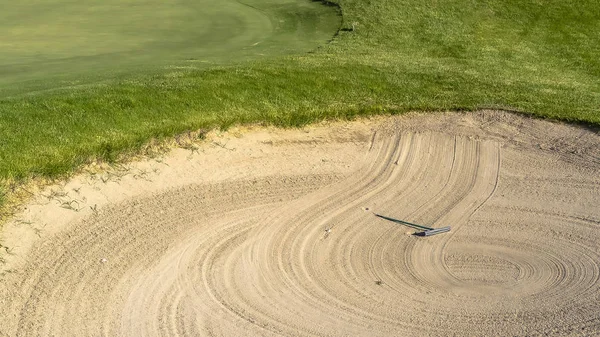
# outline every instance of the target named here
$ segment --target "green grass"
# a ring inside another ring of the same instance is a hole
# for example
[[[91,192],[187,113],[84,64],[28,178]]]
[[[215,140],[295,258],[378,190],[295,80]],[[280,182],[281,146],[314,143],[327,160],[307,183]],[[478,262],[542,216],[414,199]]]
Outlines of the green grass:
[[[239,123],[261,122],[285,126],[296,126],[327,118],[342,118],[379,113],[401,113],[407,111],[473,110],[484,107],[513,109],[537,116],[600,126],[600,3],[593,1],[557,0],[338,0],[343,16],[342,29],[331,43],[323,44],[339,24],[335,8],[301,0],[253,0],[253,5],[268,19],[274,30],[261,30],[264,42],[255,50],[232,51],[257,39],[243,37],[244,43],[226,43],[222,50],[213,55],[194,44],[195,35],[194,16],[203,17],[203,7],[186,10],[168,7],[159,1],[136,1],[150,17],[141,19],[138,29],[148,29],[148,34],[133,33],[121,42],[120,31],[101,27],[105,22],[100,18],[85,22],[89,29],[81,28],[76,21],[63,28],[73,34],[71,38],[56,38],[37,31],[38,11],[61,18],[66,11],[24,10],[14,1],[1,0],[0,29],[10,29],[5,8],[11,13],[13,22],[20,22],[33,32],[0,41],[0,177],[15,181],[37,176],[57,177],[94,158],[113,160],[122,152],[138,148],[152,137],[161,138],[200,128],[224,127]],[[118,44],[96,44],[97,36],[82,36],[88,31],[106,31],[106,38]],[[25,53],[43,53],[49,47],[51,54],[22,61]],[[3,45],[17,45],[24,40],[29,42],[21,49],[7,52]],[[70,20],[76,20],[87,7],[76,6]],[[125,60],[102,53],[115,47]],[[114,15],[114,21],[129,21],[130,14]],[[80,48],[72,43],[72,39],[93,42]],[[223,1],[204,1],[214,3],[213,10],[218,11]],[[54,0],[55,4],[70,5],[66,0]],[[148,51],[148,55],[137,56],[136,50]],[[97,1],[100,12],[107,1]]]
[[[0,51],[0,97],[14,96],[29,92],[48,90],[155,72],[162,68],[206,68],[212,65],[227,64],[237,61],[257,59],[307,51],[330,39],[340,25],[339,12],[325,6],[305,0],[183,0],[173,1],[151,0],[91,0],[79,1],[57,0],[36,0],[20,1],[0,0]]]

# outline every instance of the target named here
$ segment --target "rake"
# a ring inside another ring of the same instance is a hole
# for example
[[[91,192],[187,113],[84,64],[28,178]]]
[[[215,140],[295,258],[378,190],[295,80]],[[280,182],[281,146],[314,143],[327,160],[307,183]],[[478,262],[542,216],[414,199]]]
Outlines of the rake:
[[[443,227],[439,228],[433,228],[420,225],[408,222],[401,220],[388,217],[378,214],[374,213],[376,216],[386,220],[402,224],[407,226],[422,231],[415,233],[415,235],[422,236],[430,236],[442,233],[449,232],[451,228],[450,226]]]

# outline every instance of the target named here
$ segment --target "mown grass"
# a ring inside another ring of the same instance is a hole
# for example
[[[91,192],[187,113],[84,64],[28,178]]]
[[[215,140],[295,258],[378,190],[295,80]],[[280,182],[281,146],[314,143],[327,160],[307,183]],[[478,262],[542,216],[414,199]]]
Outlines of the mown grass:
[[[147,70],[111,80],[79,86],[34,92],[25,92],[0,99],[0,178],[13,181],[38,176],[56,177],[94,158],[112,161],[121,153],[140,147],[151,138],[167,137],[189,130],[218,127],[225,128],[233,124],[258,122],[286,126],[297,126],[326,118],[350,118],[359,115],[413,111],[471,110],[482,108],[505,108],[536,116],[600,126],[600,3],[589,1],[560,0],[428,0],[338,0],[343,14],[343,28],[332,42],[306,54],[259,59],[202,69]]]
[[[57,88],[82,85],[144,74],[151,74],[162,68],[205,68],[216,65],[308,51],[329,40],[338,28],[341,20],[339,10],[306,0],[180,0],[173,2],[154,0],[88,0],[80,2],[61,0],[36,0],[22,1],[0,0],[0,90],[0,97],[20,95],[27,92],[49,90]]]

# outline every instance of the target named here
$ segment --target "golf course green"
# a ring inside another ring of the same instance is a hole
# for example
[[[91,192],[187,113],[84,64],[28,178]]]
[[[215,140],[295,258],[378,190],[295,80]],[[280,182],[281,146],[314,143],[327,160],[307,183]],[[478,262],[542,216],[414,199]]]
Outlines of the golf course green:
[[[337,0],[333,3],[307,0],[182,0],[174,1],[138,0],[48,0],[0,1],[0,199],[20,183],[34,177],[59,177],[93,160],[114,161],[121,155],[137,151],[151,139],[161,139],[191,130],[225,128],[235,124],[251,123],[296,126],[329,118],[352,118],[359,115],[416,111],[476,110],[486,108],[511,110],[542,117],[600,127],[600,3],[594,1],[558,0],[432,0]]]
[[[70,1],[60,0],[15,2],[2,0],[0,15],[0,97],[19,93],[70,86],[149,71],[155,71],[161,67],[188,67],[195,68],[263,57],[308,51],[329,40],[341,25],[338,11],[320,3],[303,0],[268,1],[260,0],[233,1],[198,0],[171,1],[141,0],[102,0]]]

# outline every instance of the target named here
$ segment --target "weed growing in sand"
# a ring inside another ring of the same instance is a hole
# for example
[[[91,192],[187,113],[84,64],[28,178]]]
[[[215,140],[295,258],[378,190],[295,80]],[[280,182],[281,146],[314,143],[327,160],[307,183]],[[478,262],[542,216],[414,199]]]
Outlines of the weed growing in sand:
[[[139,169],[138,171],[133,174],[133,178],[138,179],[144,180],[149,182],[153,181],[149,178],[149,174],[152,173],[151,171],[147,170],[143,170]],[[155,168],[154,173],[158,172],[157,171]]]
[[[6,257],[4,256],[14,256],[15,254],[13,249],[9,247],[1,245],[0,243],[0,264],[5,264],[6,262]]]
[[[4,250],[5,253],[11,255],[13,254],[11,249],[10,248],[6,246],[1,243],[0,244],[0,250]]]
[[[60,207],[66,209],[71,210],[77,212],[79,212],[83,207],[80,206],[80,202],[77,200],[74,199],[70,200],[63,201],[60,203]]]

